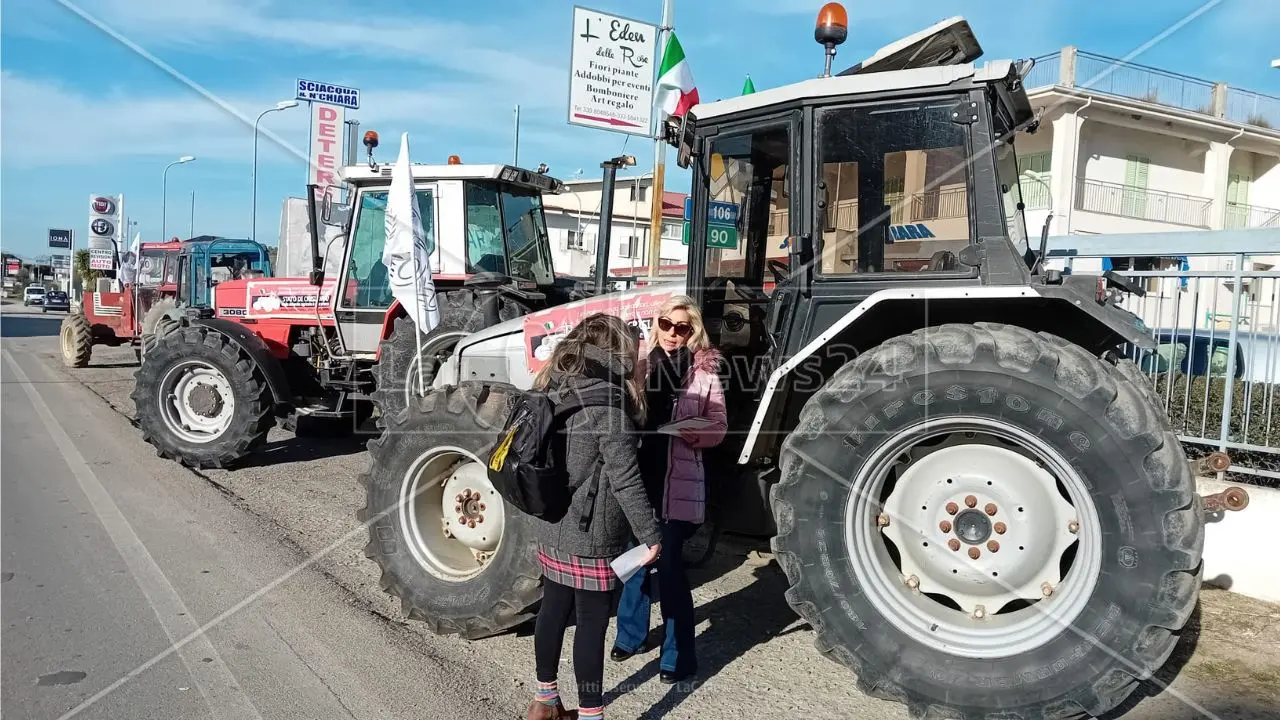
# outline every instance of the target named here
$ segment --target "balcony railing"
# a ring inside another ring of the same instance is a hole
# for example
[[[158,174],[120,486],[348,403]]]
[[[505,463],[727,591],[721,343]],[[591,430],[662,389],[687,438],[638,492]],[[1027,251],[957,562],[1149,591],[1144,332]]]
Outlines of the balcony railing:
[[[1036,63],[1024,82],[1029,90],[1057,85],[1134,99],[1226,119],[1233,122],[1265,128],[1280,129],[1280,97],[1230,87],[1226,85],[1067,47],[1060,51],[1035,58]]]
[[[1050,205],[1050,192],[1047,180],[1039,181],[1025,176],[1020,179],[1021,197],[1026,210],[1036,210],[1047,209]]]
[[[1242,204],[1228,203],[1225,209],[1225,225],[1227,229],[1268,228],[1280,227],[1280,209]]]
[[[1240,89],[1228,88],[1226,100],[1226,118],[1234,122],[1272,129],[1280,129],[1280,97],[1277,97]]]
[[[1121,184],[1078,178],[1076,192],[1076,207],[1081,210],[1158,222],[1196,227],[1208,227],[1211,199],[1195,196],[1133,187]]]

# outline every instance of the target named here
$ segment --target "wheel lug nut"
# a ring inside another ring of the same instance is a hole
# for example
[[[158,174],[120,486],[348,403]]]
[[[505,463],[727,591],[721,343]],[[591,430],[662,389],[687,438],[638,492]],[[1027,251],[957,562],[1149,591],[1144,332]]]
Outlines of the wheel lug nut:
[[[968,550],[968,554],[971,559],[976,560],[980,557],[980,549],[976,547],[972,547]]]
[[[464,525],[467,523],[467,519],[463,516],[458,517],[458,522],[460,525]]]
[[[484,503],[479,503],[478,507],[480,511],[485,511],[486,509],[486,504]]]
[[[482,523],[484,522],[484,518],[483,514],[482,514],[477,517],[476,522],[478,523]]]
[[[949,548],[954,551],[959,551],[960,547],[960,540],[953,538],[947,543]]]
[[[952,528],[952,523],[947,520],[942,520],[939,524],[940,530],[945,533],[951,532]]]
[[[1041,587],[1042,594],[1047,597],[1051,596],[1054,592],[1054,588],[1049,582],[1044,582]]]
[[[973,495],[969,495],[964,498],[964,503],[968,508],[972,508],[976,507],[977,501],[977,497]]]
[[[877,516],[876,522],[879,527],[885,527],[889,526],[890,522],[890,517],[886,514],[882,513]]]
[[[1003,522],[996,522],[993,527],[994,531],[998,534],[1004,534],[1007,530],[1007,525]]]
[[[972,618],[980,620],[985,618],[985,606],[981,605],[977,605],[974,609],[972,614]]]
[[[994,540],[989,540],[986,545],[988,550],[993,553],[998,552],[1000,546],[998,542]]]
[[[460,513],[462,512],[462,507],[461,503],[459,503],[455,505],[455,512]]]
[[[464,494],[460,493],[455,496],[455,501],[459,503],[463,502],[465,498]]]
[[[1080,526],[1079,521],[1073,520],[1068,523],[1068,529],[1070,533],[1075,534],[1079,532]]]
[[[471,528],[475,528],[476,524],[475,520],[471,520],[467,522],[468,527]]]
[[[985,513],[989,516],[995,515],[997,511],[997,506],[993,503],[987,503],[984,508]]]
[[[951,515],[957,514],[959,509],[958,505],[954,502],[948,502],[945,508],[947,513]]]
[[[914,575],[912,575],[906,579],[905,583],[907,587],[913,590],[918,589],[919,585],[919,579]]]

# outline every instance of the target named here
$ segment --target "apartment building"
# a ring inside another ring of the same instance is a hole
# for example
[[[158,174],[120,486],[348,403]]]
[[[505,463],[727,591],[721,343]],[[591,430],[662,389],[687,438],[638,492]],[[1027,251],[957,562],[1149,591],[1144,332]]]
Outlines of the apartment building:
[[[1038,132],[1017,138],[1017,150],[1022,171],[1021,187],[1031,233],[1036,234],[1052,209],[1052,235],[1130,233],[1280,227],[1280,98],[1093,54],[1068,47],[1038,59],[1026,81],[1028,93],[1042,120]],[[1221,257],[1195,259],[1192,269],[1222,269],[1228,248]],[[1280,258],[1256,259],[1259,263],[1275,265]]]
[[[603,180],[578,179],[566,181],[566,192],[545,196],[543,201],[556,273],[581,277],[589,276],[594,272],[597,244],[601,223]],[[617,178],[614,191],[611,225],[611,240],[608,267],[612,276],[647,274],[649,265],[651,212],[653,188],[652,174],[646,174]],[[683,265],[687,258],[687,246],[682,244],[684,193],[666,192],[663,196],[660,265],[672,267]]]

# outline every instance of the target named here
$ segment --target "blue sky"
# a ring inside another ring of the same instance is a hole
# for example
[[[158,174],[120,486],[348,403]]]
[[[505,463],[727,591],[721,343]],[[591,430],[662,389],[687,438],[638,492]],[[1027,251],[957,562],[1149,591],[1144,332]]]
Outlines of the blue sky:
[[[382,135],[381,160],[393,160],[400,132],[409,131],[415,162],[442,161],[451,153],[471,162],[510,162],[515,104],[521,104],[521,165],[547,162],[558,177],[597,176],[599,161],[627,149],[649,170],[653,145],[639,138],[570,126],[565,122],[572,2],[553,0],[367,0],[363,2],[254,0],[4,0],[0,28],[0,240],[4,250],[30,256],[45,253],[47,227],[73,227],[82,248],[90,193],[125,193],[126,208],[147,241],[161,239],[161,170],[181,154],[200,159],[169,171],[168,234],[186,235],[194,190],[196,234],[249,236],[252,130],[225,106],[251,118],[280,99],[291,99],[298,76],[361,88],[362,108],[349,115]],[[899,0],[847,3],[852,27],[835,65],[849,66],[883,44],[951,15],[966,16],[990,58],[1039,56],[1069,44],[1114,57],[1129,53],[1205,3],[1201,0],[1118,2],[1114,0],[1043,0],[1034,3]],[[812,20],[821,3],[808,0],[676,0],[676,26],[704,101],[738,94],[747,72],[761,89],[815,76],[821,70],[822,50],[812,40]],[[1280,3],[1272,0],[1209,0],[1212,8],[1134,61],[1280,96],[1280,72],[1269,65],[1279,54]],[[259,150],[258,239],[273,244],[283,197],[303,194],[306,164],[263,137]],[[210,101],[65,7],[72,3],[199,84],[226,106]],[[298,149],[307,148],[308,113],[301,107],[267,116],[262,125]],[[657,22],[661,0],[582,0],[586,6]]]

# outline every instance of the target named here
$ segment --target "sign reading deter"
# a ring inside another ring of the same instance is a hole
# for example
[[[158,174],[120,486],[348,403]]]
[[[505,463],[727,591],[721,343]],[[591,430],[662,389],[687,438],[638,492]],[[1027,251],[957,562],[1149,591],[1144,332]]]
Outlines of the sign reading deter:
[[[581,7],[574,7],[568,123],[643,136],[650,134],[653,102],[654,61],[657,50],[657,26]]]
[[[338,202],[342,181],[340,173],[344,143],[344,123],[345,109],[340,106],[318,103],[312,103],[310,162],[308,183],[320,185],[322,195],[316,199],[321,200],[324,194],[329,194],[333,202]]]

